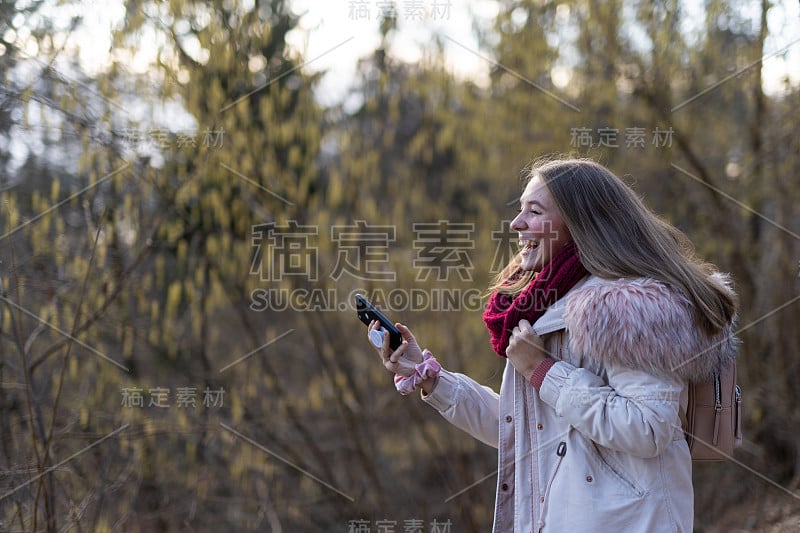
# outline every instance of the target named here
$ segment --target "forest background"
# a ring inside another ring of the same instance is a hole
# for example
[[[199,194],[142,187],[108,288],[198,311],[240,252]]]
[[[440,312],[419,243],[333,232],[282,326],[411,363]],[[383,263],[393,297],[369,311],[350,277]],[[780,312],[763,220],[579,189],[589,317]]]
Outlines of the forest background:
[[[796,531],[800,504],[800,182],[800,84],[797,75],[766,84],[765,66],[792,53],[800,38],[781,31],[793,4],[763,1],[497,1],[492,18],[474,26],[479,44],[473,49],[447,34],[448,10],[464,9],[460,2],[341,2],[341,10],[380,29],[379,45],[359,56],[345,50],[345,32],[320,55],[354,66],[346,98],[334,104],[321,93],[324,74],[310,68],[313,58],[289,44],[301,17],[290,2],[278,0],[130,0],[110,33],[107,63],[86,70],[68,36],[86,29],[86,16],[106,6],[98,1],[3,0],[0,14],[0,531],[488,531],[492,525],[497,453],[447,424],[420,400],[398,396],[355,317],[352,296],[361,291],[413,330],[447,367],[497,389],[504,361],[493,355],[480,316],[490,278],[516,250],[516,237],[507,227],[517,208],[524,167],[540,155],[569,153],[595,158],[626,179],[655,211],[688,234],[700,256],[732,275],[741,300],[739,378],[745,396],[745,442],[730,462],[695,465],[697,531]],[[403,27],[438,18],[444,28],[417,61],[404,60],[393,45]],[[454,72],[443,51],[455,45],[484,63],[485,76],[473,79]],[[143,69],[136,50],[155,49]]]

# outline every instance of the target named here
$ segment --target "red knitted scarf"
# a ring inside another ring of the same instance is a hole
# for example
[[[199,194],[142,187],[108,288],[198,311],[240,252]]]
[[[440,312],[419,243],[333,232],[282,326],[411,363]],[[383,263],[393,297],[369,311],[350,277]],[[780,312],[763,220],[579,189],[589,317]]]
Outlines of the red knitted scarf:
[[[522,319],[526,319],[532,324],[541,317],[549,306],[562,297],[577,283],[589,273],[582,264],[574,241],[570,241],[559,250],[549,263],[545,265],[526,288],[517,297],[497,292],[492,294],[483,315],[484,321],[491,335],[492,346],[499,356],[506,357],[505,352],[508,346],[511,331]]]

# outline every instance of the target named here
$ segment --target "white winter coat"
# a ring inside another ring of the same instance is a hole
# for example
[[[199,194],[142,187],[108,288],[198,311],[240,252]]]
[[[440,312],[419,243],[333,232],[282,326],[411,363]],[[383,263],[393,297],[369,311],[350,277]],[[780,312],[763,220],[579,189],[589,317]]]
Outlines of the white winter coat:
[[[735,340],[730,327],[717,337],[707,337],[694,326],[689,301],[660,283],[647,279],[611,281],[590,277],[559,300],[533,325],[536,332],[544,338],[547,351],[559,361],[549,370],[539,392],[507,362],[499,394],[461,374],[442,371],[436,388],[424,399],[449,421],[481,441],[498,449],[498,473],[494,523],[496,533],[563,532],[691,532],[693,528],[693,493],[690,455],[679,421],[679,409],[684,409],[687,401],[686,380],[706,378],[712,367],[735,356]]]

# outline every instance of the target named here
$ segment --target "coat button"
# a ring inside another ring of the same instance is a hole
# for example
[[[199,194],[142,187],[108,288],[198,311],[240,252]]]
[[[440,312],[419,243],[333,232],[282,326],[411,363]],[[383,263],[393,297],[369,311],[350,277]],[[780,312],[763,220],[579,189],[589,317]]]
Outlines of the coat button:
[[[544,497],[540,497],[540,502],[543,503],[544,503],[545,499]]]
[[[586,481],[590,483],[593,482],[593,477],[591,476],[586,476]]]
[[[505,421],[508,423],[512,422],[512,416],[508,415],[505,417]]]
[[[503,483],[501,486],[501,490],[504,491],[508,491],[509,487],[507,483]]]
[[[542,430],[543,429],[543,425],[541,423],[537,424],[537,430]]]

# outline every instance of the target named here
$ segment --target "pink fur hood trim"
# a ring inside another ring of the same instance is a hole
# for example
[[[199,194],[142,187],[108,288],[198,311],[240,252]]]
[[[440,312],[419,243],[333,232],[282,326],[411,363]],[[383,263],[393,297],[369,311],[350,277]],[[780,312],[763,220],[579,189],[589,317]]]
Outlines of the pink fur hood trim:
[[[630,279],[610,280],[591,278],[589,282],[566,296],[565,322],[570,334],[570,347],[575,352],[602,364],[613,362],[655,374],[676,375],[691,381],[702,381],[710,378],[714,370],[734,361],[739,342],[734,333],[735,320],[716,336],[709,336],[694,324],[691,303],[682,294],[663,283],[650,279]],[[728,286],[726,277],[721,279]]]

